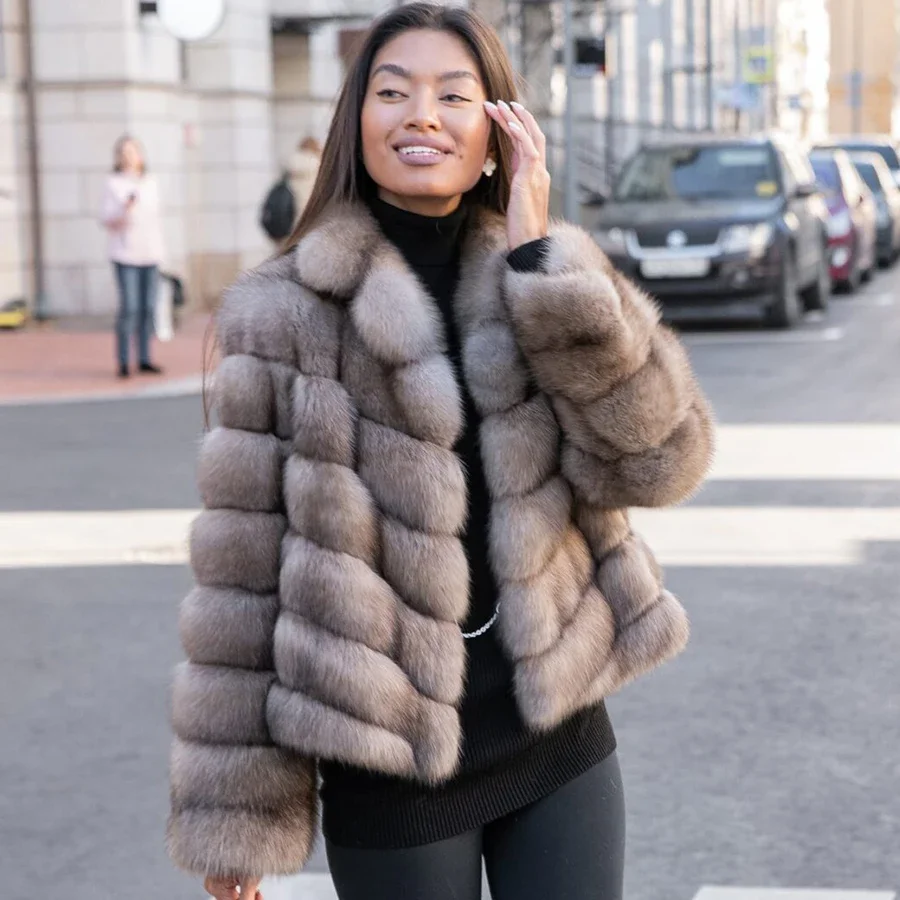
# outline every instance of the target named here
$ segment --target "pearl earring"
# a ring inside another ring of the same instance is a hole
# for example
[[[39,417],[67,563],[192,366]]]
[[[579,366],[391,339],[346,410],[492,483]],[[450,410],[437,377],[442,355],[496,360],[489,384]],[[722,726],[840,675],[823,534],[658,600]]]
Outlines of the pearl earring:
[[[496,170],[497,164],[495,160],[489,157],[485,162],[483,168],[483,172],[487,177],[491,177]]]

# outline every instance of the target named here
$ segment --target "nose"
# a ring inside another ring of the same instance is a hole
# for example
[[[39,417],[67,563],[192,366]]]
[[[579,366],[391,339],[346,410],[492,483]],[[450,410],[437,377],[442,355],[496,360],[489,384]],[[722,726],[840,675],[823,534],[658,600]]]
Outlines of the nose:
[[[441,124],[438,106],[433,92],[429,90],[420,90],[413,96],[406,122],[406,128],[424,131],[440,130]]]

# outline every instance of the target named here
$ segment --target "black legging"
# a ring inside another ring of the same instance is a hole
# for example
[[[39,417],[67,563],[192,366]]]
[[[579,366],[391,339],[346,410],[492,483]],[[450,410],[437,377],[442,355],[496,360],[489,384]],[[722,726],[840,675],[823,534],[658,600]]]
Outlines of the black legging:
[[[486,826],[446,840],[408,849],[376,850],[343,848],[327,843],[327,856],[339,900],[480,900],[483,856],[493,900],[622,900],[625,835],[625,807],[619,763],[615,754],[541,801]]]

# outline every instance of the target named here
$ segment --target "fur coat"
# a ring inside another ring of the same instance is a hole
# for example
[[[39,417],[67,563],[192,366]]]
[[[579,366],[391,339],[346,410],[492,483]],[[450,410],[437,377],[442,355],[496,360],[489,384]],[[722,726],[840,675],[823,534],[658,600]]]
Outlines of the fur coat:
[[[218,425],[204,437],[198,479],[204,508],[191,529],[191,558],[197,586],[181,605],[180,631],[187,658],[174,677],[169,849],[177,864],[198,874],[291,874],[304,865],[317,827],[316,759],[326,758],[430,783],[446,780],[457,768],[461,737],[458,711],[466,665],[467,562],[459,536],[467,515],[466,476],[453,449],[463,427],[459,379],[464,377],[482,417],[481,449],[491,499],[490,558],[502,600],[496,635],[513,665],[515,693],[523,720],[535,730],[548,729],[681,651],[689,635],[685,611],[662,584],[660,570],[646,544],[631,530],[626,507],[676,504],[697,489],[711,460],[712,418],[682,348],[649,299],[617,273],[586,232],[567,224],[553,225],[540,272],[516,272],[507,261],[503,218],[481,211],[468,229],[456,302],[464,371],[453,371],[437,306],[365,210],[339,207],[287,254],[245,275],[227,294],[217,322],[223,358],[214,380]]]

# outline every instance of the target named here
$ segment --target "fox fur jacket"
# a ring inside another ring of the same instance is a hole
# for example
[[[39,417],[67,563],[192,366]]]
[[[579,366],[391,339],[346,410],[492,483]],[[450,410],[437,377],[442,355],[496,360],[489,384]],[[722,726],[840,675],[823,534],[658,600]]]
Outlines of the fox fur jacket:
[[[317,759],[325,758],[434,784],[449,778],[457,768],[461,737],[458,713],[466,666],[467,560],[459,537],[467,516],[466,476],[453,449],[463,427],[460,379],[464,379],[481,414],[481,448],[491,500],[489,553],[501,600],[497,636],[514,669],[514,688],[522,718],[534,730],[548,729],[676,654],[687,643],[688,623],[680,603],[662,587],[660,570],[646,544],[629,528],[628,506],[662,506],[683,500],[699,486],[712,458],[713,420],[680,343],[659,321],[655,304],[614,270],[587,233],[567,224],[553,225],[540,271],[516,272],[507,261],[504,219],[489,212],[473,213],[462,256],[456,307],[463,351],[462,372],[453,371],[437,306],[363,207],[337,207],[287,254],[245,275],[227,293],[217,321],[222,358],[214,384],[218,424],[202,441],[198,480],[204,508],[192,527],[190,550],[196,586],[181,606],[180,633],[188,659],[174,674],[169,850],[177,865],[202,875],[272,875],[296,872],[307,860],[317,825]]]

